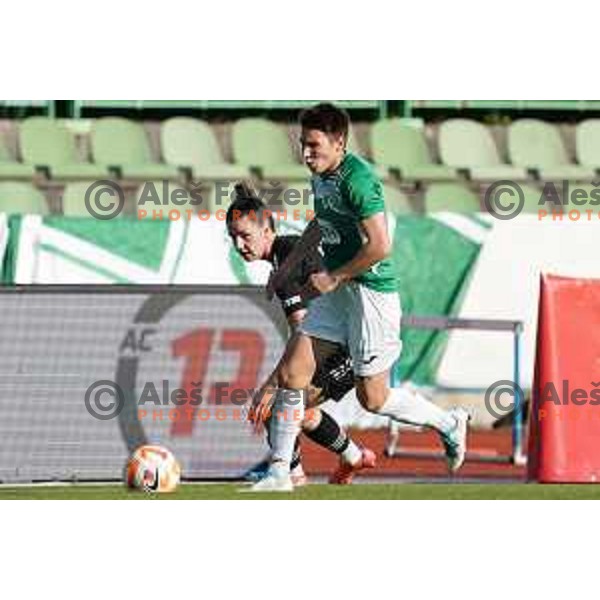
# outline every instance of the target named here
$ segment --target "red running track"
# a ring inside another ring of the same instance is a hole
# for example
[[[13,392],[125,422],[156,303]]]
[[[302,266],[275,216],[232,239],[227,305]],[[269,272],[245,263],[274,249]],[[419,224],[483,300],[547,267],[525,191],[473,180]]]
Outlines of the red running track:
[[[378,465],[376,469],[369,471],[369,475],[380,477],[443,477],[447,475],[444,459],[385,458],[384,452],[387,436],[387,430],[350,431],[355,441],[374,450],[378,456]],[[511,429],[498,430],[472,431],[469,435],[469,452],[499,453],[509,456],[511,448]],[[499,479],[525,479],[526,468],[510,465],[467,461],[460,472],[460,477],[469,477]],[[306,438],[302,438],[302,447],[305,470],[310,475],[329,475],[337,466],[337,457],[316,445]],[[436,434],[432,432],[422,432],[402,431],[400,435],[402,448],[442,452],[442,447]]]

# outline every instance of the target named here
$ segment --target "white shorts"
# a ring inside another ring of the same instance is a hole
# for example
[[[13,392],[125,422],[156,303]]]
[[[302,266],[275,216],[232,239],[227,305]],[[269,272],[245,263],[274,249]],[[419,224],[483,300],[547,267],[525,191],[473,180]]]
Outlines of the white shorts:
[[[310,303],[307,315],[300,327],[301,332],[311,337],[341,344],[347,348],[354,364],[354,371],[357,376],[372,376],[389,370],[399,357],[401,350],[400,332],[401,310],[399,294],[394,292],[388,293],[375,291],[353,281],[335,291],[316,298]]]

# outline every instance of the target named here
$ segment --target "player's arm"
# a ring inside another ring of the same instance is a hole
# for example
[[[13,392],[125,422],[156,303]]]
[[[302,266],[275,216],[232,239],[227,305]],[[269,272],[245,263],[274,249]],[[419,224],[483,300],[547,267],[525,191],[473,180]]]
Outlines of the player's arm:
[[[314,252],[319,245],[321,237],[320,229],[317,221],[313,218],[309,223],[292,250],[276,273],[273,273],[269,280],[267,287],[267,296],[270,300],[276,291],[295,269],[305,260],[307,256]]]
[[[366,241],[353,259],[332,272],[322,272],[311,276],[311,284],[321,293],[327,293],[333,291],[341,284],[354,278],[367,271],[374,265],[386,258],[391,253],[391,244],[387,228],[385,213],[377,213],[361,222]]]
[[[361,224],[366,241],[353,259],[341,267],[331,273],[332,277],[340,279],[340,283],[354,278],[369,270],[372,266],[388,257],[391,251],[391,244],[388,232],[385,214],[382,212],[374,215],[362,221]]]

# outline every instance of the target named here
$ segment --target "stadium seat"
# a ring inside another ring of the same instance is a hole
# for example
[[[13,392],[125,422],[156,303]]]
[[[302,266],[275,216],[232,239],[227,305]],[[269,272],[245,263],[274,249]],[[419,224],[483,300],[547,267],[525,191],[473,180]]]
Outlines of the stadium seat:
[[[580,123],[576,130],[576,153],[579,164],[589,167],[597,171],[600,167],[600,119],[589,119]]]
[[[223,158],[215,136],[209,125],[203,121],[187,117],[175,117],[164,122],[161,128],[161,145],[163,157],[167,163],[176,167],[185,167],[191,169],[192,175],[195,179],[210,180],[247,179],[251,174],[246,166],[227,163]]]
[[[286,131],[277,124],[261,118],[244,118],[236,122],[233,128],[233,152],[236,163],[247,167],[259,169],[262,177],[278,181],[295,181],[305,179],[309,174],[307,168],[298,162],[292,150],[289,138]]]
[[[512,164],[528,169],[534,169],[538,170],[542,179],[549,180],[559,180],[570,179],[577,180],[594,178],[594,169],[584,166],[573,164],[568,157],[558,130],[552,125],[536,119],[521,119],[511,125],[508,136],[509,154]]]
[[[35,170],[32,166],[17,162],[12,158],[2,135],[0,135],[0,179],[30,179],[35,175]]]
[[[472,120],[462,119],[452,119],[444,122],[440,127],[438,141],[441,159],[443,163],[451,167],[468,170],[472,179],[484,181],[499,180],[521,180],[527,178],[527,173],[524,168],[506,164],[501,161],[496,145],[488,128],[480,123]]]
[[[0,183],[0,213],[19,214],[32,214],[47,215],[49,211],[44,195],[30,183],[22,182],[6,181]]]
[[[395,187],[388,185],[384,185],[384,197],[387,210],[392,213],[397,215],[408,214],[414,212],[412,208],[409,200],[405,193]]]
[[[20,142],[21,152],[24,162],[32,167],[49,167],[51,177],[57,179],[93,179],[105,177],[107,173],[106,168],[86,162],[82,162],[78,155],[73,134],[59,121],[46,117],[31,117],[20,123]]]
[[[176,179],[178,175],[178,170],[176,166],[153,162],[146,133],[142,125],[121,117],[106,117],[94,121],[91,134],[92,152],[95,162],[105,167],[116,167],[120,168],[124,177],[149,180],[161,178],[170,179]]]
[[[398,169],[403,180],[413,181],[424,180],[453,180],[458,177],[455,169],[444,165],[433,163],[428,149],[423,130],[400,119],[380,120],[372,126],[371,133],[371,144],[373,159],[380,168],[389,169]]]
[[[454,183],[432,183],[427,188],[424,201],[425,209],[425,213],[430,213],[444,211],[463,213],[479,212],[481,209],[479,199],[477,195],[469,189],[460,184]]]

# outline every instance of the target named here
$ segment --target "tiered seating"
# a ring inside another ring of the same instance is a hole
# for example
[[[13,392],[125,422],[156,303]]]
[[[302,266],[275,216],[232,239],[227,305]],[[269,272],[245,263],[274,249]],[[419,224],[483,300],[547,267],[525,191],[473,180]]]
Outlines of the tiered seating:
[[[161,143],[162,153],[167,164],[180,168],[189,168],[194,179],[210,180],[231,179],[244,179],[250,177],[250,172],[246,165],[227,163],[223,157],[214,133],[206,122],[186,117],[176,117],[164,122],[161,128]]]
[[[4,122],[0,131],[0,181],[18,183],[26,180],[29,190],[38,188],[47,193],[51,207],[63,195],[63,213],[69,215],[88,215],[83,200],[91,180],[114,179],[127,190],[128,206],[132,208],[140,182],[166,180],[191,189],[201,184],[206,200],[200,208],[213,211],[226,207],[227,202],[217,203],[213,186],[225,184],[231,189],[235,181],[247,180],[264,189],[297,190],[291,201],[280,207],[304,212],[314,207],[293,200],[304,196],[309,184],[309,172],[300,162],[297,126],[276,123],[262,118],[243,118],[233,123],[214,126],[202,120],[189,117],[174,117],[159,123],[142,123],[119,117],[105,117],[92,121],[68,121],[35,116],[22,121]],[[544,182],[567,180],[591,184],[600,170],[600,119],[588,119],[574,128],[562,127],[533,119],[520,119],[510,126],[491,128],[470,119],[450,119],[439,125],[424,125],[420,120],[393,118],[356,126],[362,147],[351,128],[348,147],[371,161],[385,184],[385,196],[388,209],[398,214],[409,212],[427,213],[444,210],[467,212],[484,210],[483,196],[492,181],[507,180],[519,182],[525,196],[525,212],[539,211],[539,199]],[[27,202],[27,211],[47,212],[47,203]],[[9,203],[16,213],[23,209],[13,201]],[[557,205],[547,205],[557,211]]]
[[[2,135],[0,135],[0,179],[24,179],[29,180],[33,178],[35,174],[35,169],[30,165],[26,165],[17,161],[11,156],[6,143]]]
[[[400,119],[381,120],[374,124],[371,131],[371,137],[372,157],[375,163],[384,169],[398,171],[401,179],[406,181],[427,180],[433,181],[440,180],[452,180],[457,178],[456,172],[453,168],[433,162],[429,149],[426,142],[423,129],[415,126]]]
[[[538,171],[541,178],[545,180],[561,180],[565,179],[582,180],[589,180],[595,175],[594,168],[573,164],[568,157],[558,130],[553,125],[534,119],[524,119],[514,122],[509,129],[508,138],[508,145],[510,160],[515,165]]]
[[[95,121],[91,133],[91,145],[94,162],[107,168],[115,167],[119,169],[123,177],[137,179],[177,179],[179,172],[176,166],[155,161],[152,156],[146,132],[141,124],[119,117],[106,117]]]
[[[590,119],[580,123],[577,128],[576,135],[576,149],[577,159],[580,164],[596,171],[600,168],[600,119]]]
[[[293,151],[286,131],[278,125],[265,119],[253,118],[240,119],[234,126],[232,135],[233,153],[236,162],[241,165],[258,170],[262,178],[271,179],[277,181],[290,181],[307,179],[307,168],[301,164]]]
[[[527,169],[507,164],[501,160],[499,151],[488,128],[477,122],[464,119],[452,119],[443,123],[439,130],[439,146],[442,162],[448,166],[467,171],[470,178],[481,181],[508,180],[520,180],[527,179]]]
[[[63,122],[46,117],[32,117],[22,122],[20,126],[20,143],[23,160],[29,166],[35,168],[48,168],[52,179],[102,179],[108,175],[107,169],[101,166],[80,160],[77,151],[73,134],[64,126]]]

